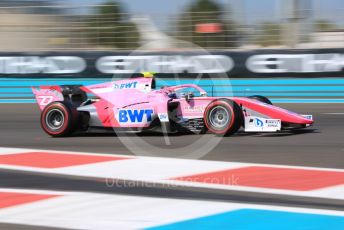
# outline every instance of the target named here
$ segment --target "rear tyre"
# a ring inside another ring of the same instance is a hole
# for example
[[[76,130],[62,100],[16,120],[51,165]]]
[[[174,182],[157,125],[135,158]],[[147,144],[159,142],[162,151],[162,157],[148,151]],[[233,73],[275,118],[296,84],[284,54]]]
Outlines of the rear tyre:
[[[76,129],[77,125],[77,121],[78,115],[77,110],[73,107],[71,103],[65,102],[52,102],[44,108],[41,114],[40,122],[42,127],[45,132],[51,136],[56,137],[61,137],[70,135]]]
[[[239,105],[233,101],[228,99],[218,99],[211,102],[206,108],[204,114],[204,118],[205,126],[210,132],[215,134],[221,136],[227,135],[228,136],[233,134],[239,130],[243,121],[243,114],[241,109]]]
[[[249,96],[248,98],[256,100],[267,104],[272,105],[272,102],[266,97],[259,95],[252,95],[254,96]]]

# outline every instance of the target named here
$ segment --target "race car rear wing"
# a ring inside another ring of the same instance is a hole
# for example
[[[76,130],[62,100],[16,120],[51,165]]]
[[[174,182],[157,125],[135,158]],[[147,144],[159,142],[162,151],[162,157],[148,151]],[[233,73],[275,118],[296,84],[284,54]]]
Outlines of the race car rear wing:
[[[41,86],[38,88],[32,87],[32,91],[35,97],[39,107],[41,111],[42,109],[43,111],[44,107],[53,102],[58,101],[68,101],[75,105],[77,108],[83,101],[87,100],[87,96],[86,92],[85,92],[80,89],[81,85],[63,85],[61,86]]]
[[[56,101],[64,101],[64,97],[63,96],[62,91],[59,86],[41,86],[41,87],[37,89],[33,87],[32,90],[37,102],[40,109],[41,110],[42,110],[49,104]]]

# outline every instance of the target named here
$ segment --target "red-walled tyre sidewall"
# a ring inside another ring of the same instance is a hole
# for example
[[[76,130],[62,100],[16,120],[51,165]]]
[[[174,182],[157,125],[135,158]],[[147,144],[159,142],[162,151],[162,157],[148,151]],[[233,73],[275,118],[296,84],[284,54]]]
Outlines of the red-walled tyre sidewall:
[[[54,137],[61,137],[70,135],[75,129],[77,120],[77,111],[69,103],[61,102],[52,102],[51,104],[47,105],[44,109],[41,114],[40,122],[43,129],[46,133]],[[62,126],[58,130],[54,130],[50,129],[46,123],[46,116],[48,112],[52,110],[53,109],[57,109],[61,111],[63,113],[64,117],[64,122]]]
[[[238,131],[239,127],[240,128],[243,121],[243,116],[242,111],[239,105],[237,105],[234,101],[227,99],[219,99],[212,101],[206,108],[204,114],[204,122],[206,127],[210,132],[220,136],[230,135]],[[222,130],[216,129],[213,128],[209,121],[209,114],[212,108],[219,105],[227,109],[228,113],[230,114],[231,118],[226,127]]]

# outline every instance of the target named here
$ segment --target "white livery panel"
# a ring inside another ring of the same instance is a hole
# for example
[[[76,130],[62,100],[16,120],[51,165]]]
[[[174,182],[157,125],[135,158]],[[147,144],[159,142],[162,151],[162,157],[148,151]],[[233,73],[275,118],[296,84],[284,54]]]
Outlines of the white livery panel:
[[[279,119],[269,119],[260,117],[252,116],[249,116],[245,117],[245,132],[276,132],[281,130],[281,120]]]

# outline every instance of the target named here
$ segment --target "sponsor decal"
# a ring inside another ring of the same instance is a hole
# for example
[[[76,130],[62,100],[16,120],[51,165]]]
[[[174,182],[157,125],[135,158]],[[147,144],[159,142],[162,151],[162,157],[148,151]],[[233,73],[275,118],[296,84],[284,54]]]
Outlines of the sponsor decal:
[[[253,55],[248,58],[246,62],[246,66],[249,71],[256,73],[305,73],[328,72],[338,72],[343,71],[344,67],[344,54],[336,53],[325,53],[323,54],[261,54]]]
[[[288,74],[299,74],[296,76],[301,76],[308,77],[307,73],[316,73],[318,77],[320,73],[326,73],[326,77],[333,76],[342,76],[338,74],[344,71],[344,49],[338,49],[336,51],[329,49],[325,49],[321,51],[308,49],[301,53],[288,50],[279,50],[278,53],[259,53],[262,51],[246,52],[218,52],[206,55],[198,54],[175,54],[168,55],[164,53],[149,53],[149,55],[130,55],[130,53],[125,52],[120,55],[107,55],[107,52],[96,54],[92,53],[77,53],[73,54],[65,53],[65,55],[58,56],[52,52],[48,52],[32,55],[29,53],[0,53],[0,75],[14,74],[23,77],[26,75],[34,77],[38,75],[44,76],[53,75],[59,75],[81,77],[85,76],[90,77],[118,74],[129,74],[148,71],[166,74],[185,73],[191,74],[214,73],[227,73],[236,77],[276,76]]]
[[[169,121],[168,114],[164,113],[160,113],[162,114],[158,114],[158,116],[161,122],[168,122]]]
[[[188,112],[190,112],[203,113],[206,107],[207,106],[185,106],[183,109],[183,111]]]
[[[148,122],[152,121],[152,117],[153,111],[152,109],[143,109],[139,110],[119,110],[118,115],[120,124],[121,123],[125,123],[129,122],[133,123],[138,122],[138,123],[143,122]]]
[[[116,89],[124,89],[135,88],[137,87],[137,83],[139,82],[128,82],[126,83],[116,84],[115,82],[114,87]]]
[[[148,70],[152,72],[163,73],[221,73],[229,72],[234,67],[234,63],[231,57],[224,55],[144,55],[142,56],[106,56],[99,58],[96,62],[96,67],[101,73],[112,74],[121,74],[130,73],[143,72]]]
[[[280,120],[266,120],[266,123],[267,127],[274,127],[275,128],[280,127]]]
[[[256,127],[263,127],[264,126],[264,122],[261,120],[257,118],[255,118],[254,123]]]
[[[307,119],[312,120],[313,120],[313,115],[300,115]]]
[[[2,56],[0,59],[0,74],[40,74],[38,73],[47,74],[71,74],[80,73],[86,69],[86,62],[83,58],[75,56],[50,56],[46,57],[32,56],[9,56],[11,57]]]

